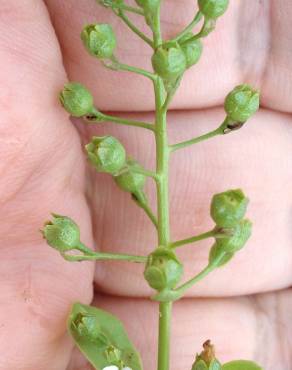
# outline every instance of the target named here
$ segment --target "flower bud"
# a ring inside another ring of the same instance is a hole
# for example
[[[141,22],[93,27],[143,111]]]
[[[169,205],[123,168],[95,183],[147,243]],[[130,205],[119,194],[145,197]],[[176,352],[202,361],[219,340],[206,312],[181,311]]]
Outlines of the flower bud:
[[[203,345],[204,350],[200,353],[202,354],[196,356],[196,359],[192,367],[192,370],[221,370],[221,365],[217,359],[215,357],[215,351],[214,347],[208,339]]]
[[[211,217],[215,222],[217,226],[226,228],[235,226],[244,216],[246,212],[247,207],[249,200],[239,188],[235,190],[230,190],[222,193],[216,194],[213,196],[211,204]]]
[[[259,92],[255,90],[248,85],[244,84],[236,87],[228,94],[225,100],[224,107],[227,114],[228,118],[235,122],[240,122],[245,123],[259,108],[260,101],[260,97]]]
[[[182,38],[181,38],[179,42],[181,46],[181,48],[184,53],[186,60],[186,68],[189,68],[198,62],[202,54],[203,46],[202,42],[199,40],[192,40],[193,35],[192,33],[188,33]]]
[[[91,24],[86,26],[83,30],[81,34],[81,38],[84,45],[90,54],[100,59],[103,59],[112,57],[114,50],[116,46],[116,39],[115,35],[111,26],[107,24]]]
[[[74,82],[66,83],[59,95],[59,99],[62,105],[68,113],[75,117],[79,117],[84,116],[88,114],[93,110],[94,106],[93,98],[91,94],[84,86],[79,83]]]
[[[227,9],[229,4],[229,0],[198,0],[199,9],[206,18],[210,18],[215,19],[223,15]]]
[[[183,74],[187,66],[186,58],[184,53],[180,46],[176,44],[174,44],[167,47],[159,47],[153,55],[152,58],[152,63],[154,71],[162,78],[167,81],[171,81],[176,80],[179,76]]]
[[[80,231],[78,225],[71,219],[65,216],[58,215],[54,213],[52,220],[45,223],[42,233],[48,244],[59,251],[62,252],[68,251],[74,249],[79,246],[80,240]]]
[[[241,220],[238,224],[234,226],[233,230],[233,234],[231,237],[225,238],[216,239],[216,243],[217,243],[219,249],[224,250],[224,252],[229,253],[234,253],[238,251],[243,248],[247,241],[250,237],[252,232],[252,224],[250,220],[246,219],[242,220]]]
[[[91,163],[96,169],[99,172],[103,172],[113,174],[117,173],[126,163],[126,153],[124,148],[122,144],[115,138],[111,136],[106,136],[102,137],[93,137],[90,143],[85,146],[87,152],[88,158]]]
[[[181,278],[183,273],[183,266],[177,258],[174,252],[168,248],[160,246],[154,252],[149,255],[145,269],[144,276],[146,280],[152,288],[158,290],[156,291],[161,291],[165,289],[170,289],[174,288]]]
[[[123,190],[131,193],[134,195],[139,195],[143,190],[146,180],[146,176],[143,174],[137,173],[132,170],[131,171],[131,167],[141,167],[136,161],[129,159],[126,161],[128,168],[120,174],[114,177],[116,184]]]

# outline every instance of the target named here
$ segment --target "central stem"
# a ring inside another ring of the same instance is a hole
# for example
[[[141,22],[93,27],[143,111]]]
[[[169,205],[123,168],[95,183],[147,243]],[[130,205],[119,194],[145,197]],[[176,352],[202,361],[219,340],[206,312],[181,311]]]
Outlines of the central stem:
[[[154,83],[156,110],[156,128],[155,132],[156,144],[156,156],[157,186],[158,230],[158,244],[164,246],[169,246],[170,242],[169,217],[169,205],[168,186],[169,154],[170,154],[168,142],[166,122],[166,111],[163,107],[165,96],[165,91],[163,81],[159,77]],[[172,302],[161,302],[159,306],[159,327],[158,350],[158,366],[157,370],[169,370],[170,339],[170,334],[171,316]]]

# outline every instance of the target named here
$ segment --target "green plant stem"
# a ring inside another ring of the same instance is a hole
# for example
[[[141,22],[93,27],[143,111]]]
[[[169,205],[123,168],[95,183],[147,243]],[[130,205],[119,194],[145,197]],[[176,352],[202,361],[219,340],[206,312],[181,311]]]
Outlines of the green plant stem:
[[[139,256],[123,254],[107,253],[94,252],[94,251],[89,248],[81,242],[76,247],[75,249],[83,253],[83,255],[71,255],[63,253],[61,253],[63,257],[67,260],[72,261],[95,260],[120,260],[132,262],[144,263],[147,261],[147,257],[143,256]]]
[[[151,47],[153,48],[153,42],[141,31],[134,25],[121,9],[119,9],[117,13],[117,14],[130,29],[145,42]]]
[[[199,273],[191,279],[177,288],[172,291],[177,295],[176,299],[178,299],[183,296],[186,291],[209,274],[214,270],[216,269],[220,261],[224,258],[225,254],[226,253],[223,253],[217,257],[213,262],[214,263],[210,264]]]
[[[170,241],[169,218],[169,198],[168,194],[169,150],[166,123],[166,110],[163,109],[163,104],[165,97],[165,93],[162,80],[159,78],[154,82],[156,113],[156,128],[155,132],[156,144],[156,170],[158,177],[156,184],[157,184],[157,198],[158,220],[158,239],[159,245],[168,246]],[[159,327],[158,350],[158,370],[169,370],[170,339],[171,314],[172,306],[172,302],[160,302],[159,307]],[[156,33],[156,43],[159,42],[159,37]]]
[[[132,166],[131,169],[132,172],[145,175],[145,176],[153,178],[155,180],[159,179],[157,173],[146,169],[142,167],[136,166]]]
[[[89,123],[96,122],[102,122],[104,121],[113,122],[118,124],[130,126],[144,128],[152,131],[156,130],[153,124],[136,120],[133,120],[114,116],[102,113],[95,109],[92,113],[92,116],[88,117],[87,118]]]
[[[177,242],[170,243],[170,247],[172,248],[176,248],[192,243],[216,236],[216,230],[213,229],[213,230],[203,233],[199,235],[188,238],[181,240],[175,241]]]
[[[156,216],[153,213],[146,200],[145,202],[144,199],[141,197],[138,198],[134,196],[132,196],[133,199],[140,208],[144,210],[146,214],[149,218],[157,230],[158,226],[158,224]]]
[[[144,11],[142,9],[126,5],[127,4],[113,4],[112,9],[120,9],[124,11],[125,11],[139,15],[145,16],[144,15]]]
[[[207,140],[211,138],[219,135],[223,135],[226,133],[226,129],[228,124],[228,119],[226,118],[222,124],[216,129],[203,135],[194,138],[186,141],[181,142],[176,144],[170,145],[170,151],[173,152],[179,149],[181,149],[200,142]]]
[[[143,69],[125,64],[121,63],[114,57],[112,57],[111,62],[112,60],[112,64],[108,64],[107,62],[103,62],[103,64],[105,67],[115,71],[125,71],[135,73],[141,75],[148,78],[152,81],[154,81],[156,77],[153,73],[150,72]]]
[[[186,28],[173,39],[170,41],[179,41],[179,39],[180,39],[188,33],[192,31],[196,24],[198,24],[201,19],[202,19],[203,15],[200,11],[198,11],[195,16],[194,18]]]

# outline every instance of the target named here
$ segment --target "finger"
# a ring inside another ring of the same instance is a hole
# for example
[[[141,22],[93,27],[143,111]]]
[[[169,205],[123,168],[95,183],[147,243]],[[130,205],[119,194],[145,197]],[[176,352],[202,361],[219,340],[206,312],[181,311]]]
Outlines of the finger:
[[[291,146],[291,118],[287,115],[262,111],[240,131],[202,143],[173,154],[171,158],[170,206],[172,240],[180,240],[209,230],[215,226],[209,215],[210,202],[213,194],[232,188],[242,188],[250,200],[247,215],[254,224],[253,233],[245,248],[237,254],[229,264],[213,273],[191,290],[188,294],[201,296],[246,294],[282,288],[291,285],[292,280],[291,235],[291,183],[292,179]],[[129,195],[118,189],[110,176],[91,172],[90,193],[96,243],[101,250],[148,255],[157,245],[155,230],[144,214],[130,199]],[[96,285],[100,290],[110,294],[135,295],[144,296],[151,293],[142,276],[143,267],[121,263],[98,263],[96,271]],[[126,147],[127,153],[137,159],[147,168],[154,168],[155,144],[151,133],[143,135],[139,129],[131,128],[117,128],[112,125],[105,124],[101,126],[85,126],[87,133],[85,141],[94,133],[99,135],[114,134]],[[169,133],[172,143],[199,135],[214,129],[223,118],[223,112],[217,109],[203,112],[178,112],[169,114]],[[206,266],[208,253],[213,241],[212,239],[177,250],[185,265],[185,279],[190,278]],[[152,181],[148,180],[149,185],[147,189],[154,211],[155,189]],[[151,115],[141,116],[145,120],[151,119]]]
[[[252,0],[230,2],[230,6],[226,14],[218,20],[216,30],[204,42],[204,52],[199,64],[187,72],[180,89],[172,105],[176,109],[190,109],[214,106],[222,103],[226,93],[238,83],[248,82],[259,87],[262,93],[262,104],[266,107],[291,112],[290,94],[292,81],[289,67],[291,62],[289,27],[292,10],[288,0],[281,0],[272,4],[268,2],[256,2]],[[110,10],[103,8],[91,0],[84,0],[77,3],[73,0],[67,1],[65,5],[56,0],[46,0],[56,26],[57,33],[63,47],[64,59],[70,79],[84,81],[94,91],[97,105],[103,110],[138,111],[153,110],[152,85],[140,77],[125,73],[116,73],[105,71],[98,61],[87,55],[81,44],[79,34],[85,23],[104,22],[113,24],[118,40],[117,56],[123,61],[130,64],[150,69],[151,49],[127,29]],[[191,20],[196,10],[194,1],[184,0],[179,3],[172,1],[164,2],[162,12],[162,26],[165,38],[170,38],[183,29]],[[149,32],[140,16],[132,18],[144,32]]]
[[[1,330],[0,343],[2,354],[0,364],[1,369],[64,369],[68,361],[72,345],[66,335],[65,321],[72,301],[78,300],[89,301],[92,293],[92,265],[86,264],[79,266],[64,262],[58,254],[46,246],[41,237],[39,229],[52,211],[67,214],[79,221],[90,243],[90,220],[84,196],[84,169],[81,157],[79,139],[57,102],[56,96],[66,77],[62,65],[62,59],[54,33],[44,4],[39,1],[21,1],[0,2],[0,78],[2,89],[0,100],[1,115],[0,136],[0,172],[1,176],[0,189],[0,210],[1,216],[0,233],[1,249],[0,276],[1,305],[0,316]]]
[[[291,334],[289,328],[292,323],[288,308],[292,301],[291,290],[281,292],[255,296],[227,299],[185,299],[175,303],[173,307],[172,328],[171,361],[172,367],[178,370],[190,369],[197,353],[201,352],[202,344],[209,338],[215,346],[217,357],[222,363],[237,359],[248,359],[257,361],[265,370],[285,370],[290,367],[291,348],[289,344],[291,340]],[[145,300],[127,299],[103,296],[98,298],[95,303],[98,307],[106,310],[118,316],[123,322],[131,339],[135,344],[142,356],[144,369],[156,369],[157,342],[156,333],[158,325],[158,305]],[[71,360],[68,370],[90,370],[82,355],[77,350]]]

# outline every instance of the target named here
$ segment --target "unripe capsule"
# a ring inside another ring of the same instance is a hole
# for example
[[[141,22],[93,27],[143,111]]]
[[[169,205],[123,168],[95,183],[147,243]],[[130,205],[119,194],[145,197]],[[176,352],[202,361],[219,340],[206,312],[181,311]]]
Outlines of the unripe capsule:
[[[86,26],[83,30],[81,34],[81,38],[84,45],[90,54],[100,59],[110,58],[112,56],[116,46],[116,39],[115,35],[111,26],[107,24],[91,24]]]
[[[255,90],[248,85],[244,84],[236,87],[228,94],[225,100],[224,107],[227,115],[229,119],[233,120],[235,122],[240,122],[245,123],[259,108],[260,101],[260,97],[259,92]]]
[[[97,171],[102,172],[113,174],[117,173],[126,163],[126,152],[122,144],[115,138],[111,136],[106,136],[102,137],[93,137],[90,143],[85,146],[87,152],[88,158],[93,165]]]
[[[93,98],[91,94],[82,84],[74,82],[66,83],[59,95],[59,99],[62,105],[68,113],[75,117],[81,117],[91,113],[93,109],[94,105]]]
[[[152,63],[154,71],[161,77],[165,80],[168,81],[176,80],[185,70],[187,66],[186,56],[185,56],[184,52],[180,46],[176,44],[174,44],[167,47],[159,47],[153,55],[152,58]]]
[[[79,245],[80,241],[80,231],[78,226],[73,220],[68,217],[55,214],[53,214],[52,220],[45,223],[44,228],[42,231],[43,236],[46,240],[49,245],[54,248],[61,252],[68,251],[74,249]]]
[[[229,0],[198,0],[199,9],[203,14],[205,17],[215,19],[223,15],[227,9],[229,4]]]
[[[247,241],[250,237],[252,232],[252,224],[250,220],[246,219],[242,220],[238,223],[238,224],[233,227],[233,234],[231,237],[216,239],[216,243],[217,243],[219,249],[224,250],[224,252],[230,253],[234,253],[238,251],[243,248]]]
[[[161,291],[165,289],[170,289],[174,288],[181,278],[183,273],[183,267],[173,251],[167,248],[161,246],[149,255],[147,263],[144,272],[144,276],[147,281],[152,288],[158,290],[156,291]]]
[[[230,190],[222,193],[216,194],[213,196],[211,204],[211,217],[215,222],[217,226],[226,228],[235,226],[244,216],[246,212],[247,207],[249,200],[239,188],[235,190]]]
[[[186,68],[189,68],[198,62],[202,54],[203,46],[202,42],[199,40],[192,40],[193,35],[192,33],[188,33],[182,38],[181,38],[179,42],[181,46],[182,52],[183,50],[186,60]]]
[[[132,193],[133,195],[137,195],[141,193],[142,192],[147,178],[144,174],[137,173],[132,170],[131,171],[131,167],[140,167],[140,165],[136,162],[134,160],[128,159],[126,162],[128,168],[120,174],[114,177],[115,181],[120,188],[125,191],[128,192]]]

